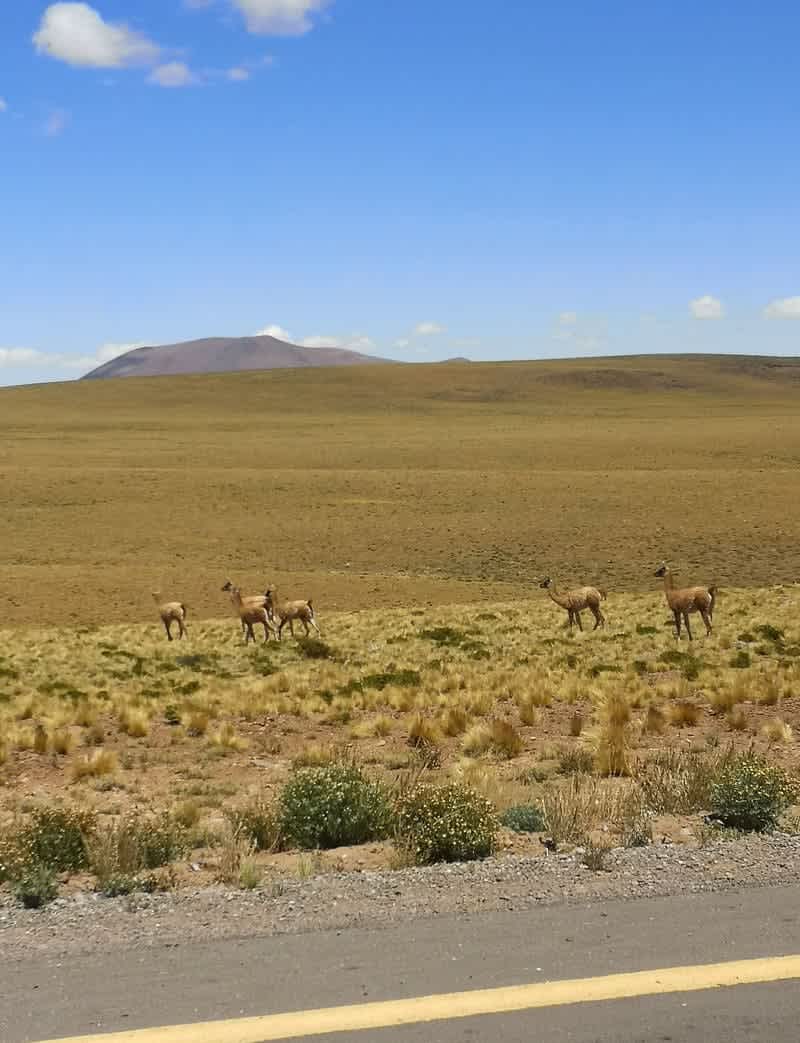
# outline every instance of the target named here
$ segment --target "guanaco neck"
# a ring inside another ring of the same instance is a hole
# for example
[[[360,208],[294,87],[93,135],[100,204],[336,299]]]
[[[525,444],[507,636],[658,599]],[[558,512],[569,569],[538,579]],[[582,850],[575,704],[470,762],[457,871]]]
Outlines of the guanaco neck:
[[[561,607],[566,607],[564,596],[557,591],[555,582],[551,582],[547,589],[549,595],[552,600]]]

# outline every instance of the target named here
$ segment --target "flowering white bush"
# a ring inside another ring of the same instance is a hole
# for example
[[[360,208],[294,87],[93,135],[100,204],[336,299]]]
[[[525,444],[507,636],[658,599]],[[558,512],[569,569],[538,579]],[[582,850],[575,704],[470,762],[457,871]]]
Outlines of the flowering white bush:
[[[456,784],[440,787],[425,784],[417,786],[399,799],[397,807],[397,828],[399,844],[408,850],[414,862],[424,864],[473,860],[487,857],[494,849],[498,823],[491,803],[467,787]]]

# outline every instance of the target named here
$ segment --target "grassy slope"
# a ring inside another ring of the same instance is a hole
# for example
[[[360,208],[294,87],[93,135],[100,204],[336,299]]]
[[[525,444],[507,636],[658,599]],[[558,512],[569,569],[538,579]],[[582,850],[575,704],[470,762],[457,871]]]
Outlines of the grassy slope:
[[[800,578],[800,383],[797,364],[765,360],[637,358],[622,360],[367,368],[70,384],[0,391],[0,472],[7,506],[0,516],[0,604],[5,623],[131,621],[151,616],[150,589],[187,600],[193,619],[218,615],[226,608],[217,590],[228,575],[253,590],[275,581],[285,594],[312,596],[321,610],[529,597],[533,577],[546,571],[566,581],[594,581],[612,590],[648,588],[654,563],[667,556],[687,578],[738,586],[759,586]]]

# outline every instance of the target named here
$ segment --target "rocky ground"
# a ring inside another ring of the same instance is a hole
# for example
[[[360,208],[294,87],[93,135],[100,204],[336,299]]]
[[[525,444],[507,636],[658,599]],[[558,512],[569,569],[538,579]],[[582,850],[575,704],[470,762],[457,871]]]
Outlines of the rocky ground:
[[[527,911],[540,905],[571,901],[661,896],[792,883],[800,877],[800,837],[779,833],[712,842],[698,848],[664,844],[638,849],[615,849],[607,855],[604,868],[597,872],[582,865],[579,852],[536,857],[514,856],[480,862],[396,871],[325,873],[305,880],[281,881],[250,892],[213,888],[108,899],[86,891],[57,901],[39,911],[24,910],[7,894],[0,893],[0,961],[22,959],[38,953],[59,957],[122,947],[129,949],[168,944],[201,943],[223,938],[299,933],[377,925],[448,915],[469,915],[497,909]]]

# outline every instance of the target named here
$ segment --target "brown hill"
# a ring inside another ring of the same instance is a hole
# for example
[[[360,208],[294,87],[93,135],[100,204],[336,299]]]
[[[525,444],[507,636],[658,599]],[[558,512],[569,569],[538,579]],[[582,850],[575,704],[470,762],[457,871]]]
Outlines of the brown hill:
[[[341,348],[309,348],[288,343],[270,336],[252,336],[235,338],[217,337],[168,345],[136,348],[90,371],[81,379],[101,379],[136,376],[158,376],[264,370],[284,368],[326,367],[385,363],[389,360]]]

